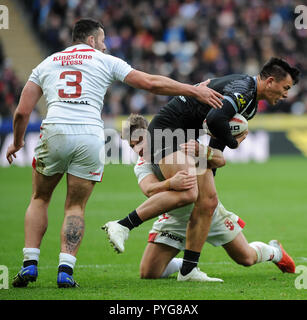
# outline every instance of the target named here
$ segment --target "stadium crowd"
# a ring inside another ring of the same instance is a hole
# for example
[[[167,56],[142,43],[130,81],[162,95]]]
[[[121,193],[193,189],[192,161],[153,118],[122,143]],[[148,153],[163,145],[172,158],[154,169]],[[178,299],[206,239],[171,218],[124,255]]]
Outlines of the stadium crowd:
[[[7,118],[12,116],[17,105],[22,88],[22,84],[19,80],[15,73],[13,68],[10,63],[10,61],[6,56],[1,41],[0,44],[0,123],[2,118]]]
[[[307,113],[307,55],[307,29],[295,29],[295,17],[294,8],[301,1],[285,0],[252,0],[248,1],[236,0],[158,0],[149,1],[132,0],[23,0],[32,18],[33,27],[50,53],[60,50],[70,45],[70,36],[72,27],[76,20],[83,17],[91,17],[99,20],[103,23],[106,33],[106,43],[109,53],[124,59],[134,67],[147,72],[166,75],[183,82],[196,83],[208,78],[233,73],[241,73],[256,74],[262,64],[272,56],[280,56],[287,59],[289,63],[298,66],[302,71],[302,78],[298,86],[291,90],[287,101],[280,102],[276,108],[271,108],[264,102],[259,103],[259,112],[284,112],[298,114]],[[104,114],[113,116],[133,112],[145,114],[154,114],[165,103],[167,98],[146,93],[121,84],[116,84],[117,88],[116,94],[105,96]]]

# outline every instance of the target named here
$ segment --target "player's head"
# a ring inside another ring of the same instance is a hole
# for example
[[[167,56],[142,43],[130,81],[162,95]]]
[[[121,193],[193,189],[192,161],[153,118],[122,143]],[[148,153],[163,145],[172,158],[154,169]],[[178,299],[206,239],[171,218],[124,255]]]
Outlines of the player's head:
[[[127,140],[130,145],[130,146],[139,156],[144,157],[144,150],[146,145],[147,139],[147,135],[148,121],[142,116],[138,114],[131,114],[125,122],[122,129],[122,139]]]
[[[261,94],[265,100],[267,100],[271,105],[275,105],[279,100],[287,98],[288,94],[288,90],[299,81],[299,77],[300,71],[296,68],[289,65],[285,60],[278,58],[272,57],[269,61],[265,63],[259,75],[262,82],[262,92]]]
[[[105,38],[104,30],[103,29],[103,25],[99,22],[92,19],[79,19],[74,26],[72,33],[72,39],[73,43],[84,43],[89,45],[95,49],[99,50],[103,52],[107,49],[104,42]]]

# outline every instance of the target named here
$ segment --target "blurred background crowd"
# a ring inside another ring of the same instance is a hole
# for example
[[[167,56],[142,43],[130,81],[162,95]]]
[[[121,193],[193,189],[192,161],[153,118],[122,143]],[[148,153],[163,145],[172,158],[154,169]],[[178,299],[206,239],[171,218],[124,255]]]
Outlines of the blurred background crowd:
[[[90,17],[100,20],[105,28],[107,49],[109,53],[125,60],[135,68],[149,73],[166,75],[179,81],[189,83],[197,83],[206,79],[233,73],[246,73],[255,76],[263,64],[272,56],[278,56],[287,60],[290,64],[298,66],[302,71],[300,83],[290,91],[289,98],[273,108],[262,101],[259,105],[259,112],[279,112],[302,114],[307,112],[307,29],[295,29],[295,17],[294,8],[302,1],[288,0],[154,0],[150,1],[128,0],[20,0],[27,11],[33,30],[44,47],[46,55],[70,46],[72,25],[81,17]],[[113,116],[135,112],[146,114],[155,114],[167,101],[167,97],[157,96],[117,83],[111,88],[117,88],[105,97],[104,116]],[[21,85],[15,76],[0,47],[0,108],[2,117],[12,114],[17,102]]]
[[[10,64],[10,60],[5,56],[5,52],[0,40],[0,119],[10,117],[12,116],[17,105],[21,92],[23,85],[17,77],[12,66]]]

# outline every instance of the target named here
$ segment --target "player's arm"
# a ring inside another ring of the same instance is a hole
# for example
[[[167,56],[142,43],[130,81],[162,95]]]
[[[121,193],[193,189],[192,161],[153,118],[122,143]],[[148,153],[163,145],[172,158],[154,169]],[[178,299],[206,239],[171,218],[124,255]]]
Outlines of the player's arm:
[[[211,137],[209,142],[209,146],[212,148],[217,149],[223,152],[226,146],[226,145],[219,140],[213,137]]]
[[[224,99],[222,108],[218,110],[210,110],[206,118],[207,125],[212,135],[222,143],[232,149],[237,148],[239,144],[235,137],[232,136],[229,124],[229,120],[237,113],[233,106],[228,100]],[[217,112],[211,112],[213,111],[219,111]]]
[[[223,152],[226,146],[226,145],[217,139],[216,139],[213,137],[211,137],[209,142],[209,146],[212,148],[220,150],[222,152]],[[215,176],[216,174],[217,168],[212,168],[213,175]]]
[[[226,161],[223,155],[223,152],[217,149],[213,148],[209,146],[205,146],[197,141],[195,140],[189,140],[188,142],[180,145],[182,151],[185,153],[194,157],[201,158],[205,158],[207,161],[207,168],[219,168],[225,165]]]
[[[172,177],[161,182],[154,174],[150,174],[143,178],[139,183],[141,189],[145,196],[150,197],[155,194],[160,192],[172,190],[177,191],[181,191],[189,189],[193,187],[196,182],[197,184],[196,176],[192,176],[187,174],[187,172],[183,171],[179,171]]]
[[[14,140],[12,144],[8,147],[6,156],[9,163],[11,164],[13,161],[13,157],[17,158],[16,157],[16,152],[23,147],[24,143],[24,137],[31,113],[42,95],[42,91],[40,87],[32,81],[28,81],[22,91],[19,103],[15,111],[13,119],[13,130]]]
[[[162,76],[158,75],[153,75],[137,70],[133,70],[125,77],[124,82],[133,87],[139,89],[143,89],[155,94],[162,95],[176,96],[180,95],[187,96],[191,96],[204,103],[209,105],[214,108],[220,108],[222,105],[221,99],[224,97],[220,93],[206,86],[210,82],[208,81],[204,82],[197,86],[181,83],[167,77]]]

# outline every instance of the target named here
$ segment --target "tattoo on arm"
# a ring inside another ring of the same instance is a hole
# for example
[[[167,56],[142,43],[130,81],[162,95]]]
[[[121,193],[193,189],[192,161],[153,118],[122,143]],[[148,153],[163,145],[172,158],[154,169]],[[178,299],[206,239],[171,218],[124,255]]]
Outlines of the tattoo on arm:
[[[83,236],[84,228],[84,220],[82,217],[78,216],[70,216],[66,218],[66,223],[64,231],[65,243],[66,249],[70,252],[74,252],[78,246],[79,246]]]

